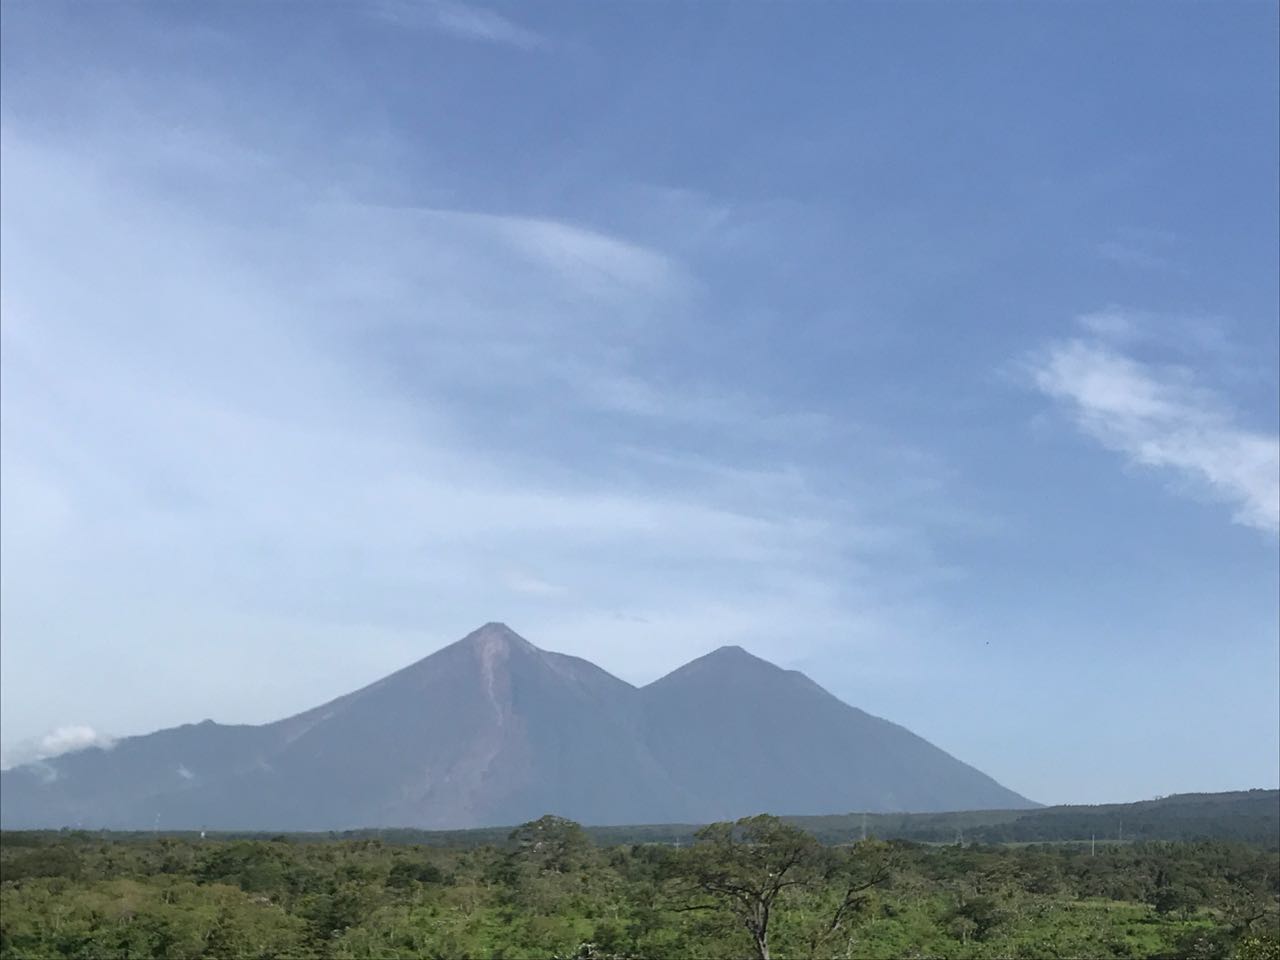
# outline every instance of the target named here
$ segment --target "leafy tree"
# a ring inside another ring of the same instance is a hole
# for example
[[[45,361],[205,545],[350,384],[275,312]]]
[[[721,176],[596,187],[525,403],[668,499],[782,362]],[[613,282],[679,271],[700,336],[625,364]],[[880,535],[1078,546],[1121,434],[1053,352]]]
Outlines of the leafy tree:
[[[895,861],[892,849],[888,844],[872,840],[859,842],[851,848],[823,852],[822,887],[836,890],[839,895],[829,915],[824,915],[811,930],[808,939],[809,955],[814,958],[828,953],[830,944],[847,929],[853,918],[862,912],[869,902],[871,890],[887,883],[894,869]]]
[[[715,906],[728,906],[748,932],[760,960],[770,960],[768,940],[771,916],[779,896],[787,889],[812,883],[820,874],[821,847],[812,836],[768,814],[736,821],[712,824],[698,831],[696,844],[674,863],[677,875],[696,897],[712,897],[712,903],[690,903],[685,909],[705,909]]]
[[[1236,954],[1237,960],[1280,960],[1280,931],[1269,935],[1245,937],[1238,945]]]
[[[973,896],[962,896],[949,913],[950,928],[961,941],[966,943],[968,939],[986,940],[994,929],[1004,920],[1006,915],[999,902],[993,897],[981,895]]]
[[[412,887],[414,883],[440,883],[443,879],[443,873],[438,867],[430,863],[413,860],[406,860],[402,859],[393,864],[388,872],[386,886],[393,889],[404,890]]]
[[[509,836],[509,840],[515,847],[515,855],[518,860],[531,865],[544,872],[567,872],[580,866],[589,857],[593,847],[592,841],[580,825],[574,821],[551,815],[546,815],[537,820],[525,823],[515,829]]]
[[[71,879],[79,877],[82,871],[82,859],[75,850],[63,847],[39,848],[0,860],[0,881],[14,881],[30,877],[63,877]]]

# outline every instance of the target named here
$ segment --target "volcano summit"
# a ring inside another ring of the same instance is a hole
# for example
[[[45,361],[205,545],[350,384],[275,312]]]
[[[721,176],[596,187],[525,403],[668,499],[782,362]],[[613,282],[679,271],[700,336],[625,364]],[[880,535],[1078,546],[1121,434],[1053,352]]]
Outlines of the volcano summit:
[[[635,688],[585,660],[537,648],[501,623],[489,623],[454,644],[357,691],[295,716],[260,726],[197,723],[121,740],[110,748],[92,747],[0,773],[0,821],[6,829],[73,826],[129,829],[331,830],[364,827],[460,828],[518,823],[551,812],[588,824],[703,822],[764,812],[796,814],[1022,808],[1035,805],[902,727],[845,704],[799,672],[783,670],[736,647],[722,647],[643,687]]]

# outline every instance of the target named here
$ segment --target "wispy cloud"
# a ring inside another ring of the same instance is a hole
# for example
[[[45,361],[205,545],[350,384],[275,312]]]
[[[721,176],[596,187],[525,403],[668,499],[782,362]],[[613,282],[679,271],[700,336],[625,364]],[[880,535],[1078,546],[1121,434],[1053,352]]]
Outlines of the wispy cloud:
[[[753,438],[764,438],[820,441],[830,439],[842,431],[830,418],[815,411],[790,411],[778,409],[742,392],[693,384],[664,382],[619,371],[585,369],[569,364],[561,364],[556,368],[585,404],[594,408],[629,417],[653,419],[671,424],[699,425],[710,428],[731,428]]]
[[[115,743],[114,739],[97,731],[91,726],[80,724],[71,724],[58,727],[43,736],[19,742],[0,752],[0,768],[47,760],[67,753],[92,747],[110,749]]]
[[[1119,343],[1126,343],[1145,336],[1148,316],[1112,306],[1077,317],[1077,323],[1099,339]]]
[[[4,233],[3,524],[4,573],[5,708],[33,718],[68,712],[85,689],[68,679],[49,703],[34,703],[15,682],[41,668],[40,647],[56,642],[81,657],[116,637],[110,670],[148,669],[148,697],[94,717],[117,730],[192,719],[192,707],[228,720],[266,720],[349,687],[353,647],[369,651],[369,680],[496,616],[517,624],[539,643],[573,648],[632,676],[747,637],[765,654],[802,655],[794,624],[822,622],[821,636],[874,638],[879,576],[872,558],[915,547],[917,533],[866,528],[840,485],[811,484],[803,444],[830,436],[823,412],[783,408],[695,364],[652,364],[697,305],[701,284],[687,263],[623,234],[547,218],[340,202],[270,189],[269,165],[238,169],[233,137],[221,174],[258,186],[272,228],[192,198],[158,197],[117,158],[136,155],[146,131],[133,127],[129,144],[95,143],[90,158],[76,145],[37,143],[11,127],[4,132]],[[299,660],[312,672],[288,704],[239,683],[247,661],[259,676],[286,676]],[[666,636],[658,662],[641,637]]]
[[[1139,310],[1117,305],[1111,305],[1077,317],[1077,323],[1097,339],[1128,349],[1142,345],[1191,359],[1206,360],[1234,367],[1241,363],[1243,351],[1231,338],[1229,322],[1223,317],[1189,313],[1170,314]]]
[[[464,39],[511,46],[523,49],[532,49],[546,42],[541,35],[490,9],[476,5],[442,0],[382,0],[374,9],[382,19],[403,27],[435,29]]]
[[[509,217],[493,218],[494,226],[524,255],[565,277],[587,295],[616,290],[629,293],[658,291],[678,284],[679,272],[668,257],[638,245],[594,231],[556,221]]]
[[[1150,229],[1123,229],[1097,246],[1099,256],[1120,266],[1148,270],[1164,270],[1172,265],[1171,258],[1177,247],[1177,236],[1169,232]]]
[[[1031,364],[1035,387],[1064,407],[1079,429],[1108,448],[1120,453],[1132,464],[1161,471],[1184,488],[1231,505],[1236,523],[1273,533],[1280,529],[1280,436],[1240,425],[1227,400],[1198,382],[1192,371],[1182,366],[1144,362],[1125,353],[1116,343],[1132,336],[1134,324],[1115,311],[1083,317],[1082,324],[1096,336],[1051,343]]]
[[[507,587],[514,592],[528,596],[550,598],[563,596],[568,592],[565,587],[552,583],[523,571],[511,571],[506,574],[504,581]]]

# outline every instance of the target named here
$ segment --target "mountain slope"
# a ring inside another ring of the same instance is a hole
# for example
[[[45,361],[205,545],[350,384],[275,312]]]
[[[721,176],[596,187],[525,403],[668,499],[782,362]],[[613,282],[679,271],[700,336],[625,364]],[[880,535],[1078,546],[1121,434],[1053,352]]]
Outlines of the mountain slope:
[[[4,824],[80,823],[130,829],[213,826],[229,828],[331,829],[373,825],[454,827],[516,822],[549,809],[592,823],[691,813],[671,800],[680,794],[644,749],[636,732],[635,689],[584,660],[539,650],[501,624],[488,624],[464,639],[369,686],[294,717],[261,727],[228,727],[207,723],[124,740],[111,750],[90,749],[3,774]]]
[[[550,811],[585,823],[690,822],[759,812],[828,813],[843,810],[926,810],[1029,805],[1026,801],[905,730],[844,704],[798,673],[781,670],[736,648],[722,648],[639,690],[584,660],[538,649],[501,624],[490,623],[457,642],[375,683],[296,716],[262,726],[224,726],[207,721],[120,741],[113,749],[92,748],[0,774],[0,820],[6,828],[75,825],[129,829],[321,830],[389,826],[447,829],[517,823]]]
[[[6,828],[29,826],[112,826],[135,829],[152,828],[162,807],[196,799],[204,787],[253,768],[278,748],[272,729],[266,727],[221,725],[209,720],[121,740],[109,749],[94,747],[0,772],[0,823]],[[200,826],[199,821],[187,821],[188,826]]]
[[[450,825],[518,822],[524,812],[563,806],[564,815],[592,821],[624,811],[636,813],[662,805],[663,777],[650,758],[634,748],[633,688],[587,662],[539,650],[501,624],[490,624],[430,657],[353,694],[279,724],[290,729],[289,744],[272,760],[269,770],[256,770],[228,785],[230,792],[265,797],[270,805],[262,813],[273,819],[283,819],[290,810],[308,826],[317,829],[339,822],[379,825],[414,824]]]
[[[837,810],[925,812],[964,809],[1021,808],[1035,805],[902,727],[845,704],[800,673],[779,668],[736,647],[723,647],[674,671],[642,690],[648,746],[660,763],[702,803],[705,819],[730,819],[765,810],[797,815],[829,813]]]

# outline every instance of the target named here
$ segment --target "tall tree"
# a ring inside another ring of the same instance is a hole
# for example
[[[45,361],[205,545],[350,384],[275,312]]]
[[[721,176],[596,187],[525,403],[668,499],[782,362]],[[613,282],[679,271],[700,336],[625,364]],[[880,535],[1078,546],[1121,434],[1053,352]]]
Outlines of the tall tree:
[[[711,824],[699,831],[694,845],[673,861],[673,865],[685,895],[694,901],[682,908],[690,910],[727,906],[732,910],[751,936],[759,960],[769,960],[768,934],[770,921],[778,898],[786,889],[812,883],[822,872],[822,847],[810,834],[784,823],[776,816],[760,815],[736,821]]]
[[[864,910],[869,901],[872,890],[888,882],[896,865],[896,859],[889,844],[875,840],[864,840],[849,847],[824,850],[822,865],[822,887],[836,891],[839,896],[830,914],[811,929],[808,940],[810,958],[830,955],[830,944],[838,937],[845,934],[853,919]]]
[[[566,872],[578,868],[591,854],[593,843],[581,826],[574,821],[553,815],[545,815],[539,819],[522,824],[509,834],[509,840],[514,846],[513,857],[534,867],[540,872]]]

